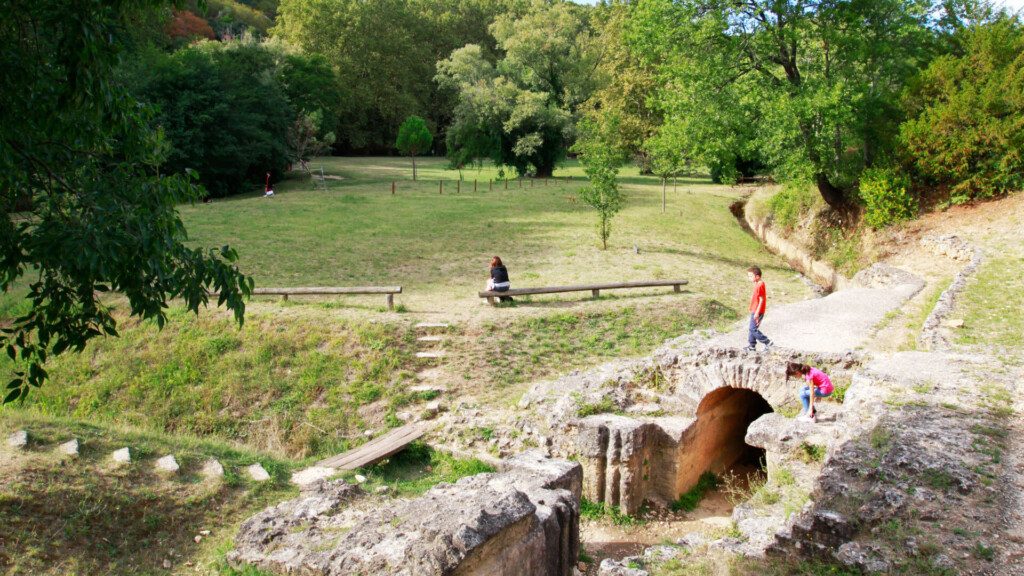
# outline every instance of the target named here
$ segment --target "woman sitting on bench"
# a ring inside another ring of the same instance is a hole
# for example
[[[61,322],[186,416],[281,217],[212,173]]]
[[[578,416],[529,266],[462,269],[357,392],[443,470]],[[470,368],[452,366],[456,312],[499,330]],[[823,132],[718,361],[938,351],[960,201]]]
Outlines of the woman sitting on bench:
[[[487,284],[487,290],[498,292],[507,292],[510,288],[510,283],[507,270],[498,256],[493,256],[490,266],[490,278]],[[500,302],[510,302],[514,299],[509,296],[499,296]]]

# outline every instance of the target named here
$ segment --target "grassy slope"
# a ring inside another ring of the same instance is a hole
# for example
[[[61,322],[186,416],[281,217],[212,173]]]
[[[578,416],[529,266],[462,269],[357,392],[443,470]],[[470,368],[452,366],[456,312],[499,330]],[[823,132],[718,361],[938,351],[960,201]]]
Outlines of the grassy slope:
[[[1001,255],[990,255],[971,280],[958,303],[958,313],[964,320],[964,326],[958,332],[958,343],[1003,351],[1017,355],[1024,346],[1024,294],[1019,287],[1020,280],[1024,275],[1024,258],[1005,253]]]
[[[30,450],[16,454],[0,449],[0,511],[4,526],[0,534],[0,571],[6,574],[61,575],[195,573],[196,568],[186,568],[185,561],[202,568],[204,573],[230,573],[222,560],[238,523],[267,504],[297,493],[286,481],[294,464],[220,443],[128,429],[94,426],[68,420],[53,420],[8,414],[0,423],[0,432],[4,437],[15,428],[26,427],[32,432]],[[163,478],[153,472],[153,458],[173,453],[183,470],[176,477]],[[56,444],[73,437],[81,440],[80,458],[63,461],[52,452]],[[225,477],[219,481],[204,480],[198,473],[202,461],[215,456],[225,468]],[[240,468],[258,461],[272,474],[272,481],[260,484],[249,481],[240,472]],[[134,462],[126,468],[114,468],[109,461],[110,452],[125,446],[131,447]],[[193,539],[202,529],[213,532],[197,544]],[[164,569],[164,560],[170,561],[171,570]]]

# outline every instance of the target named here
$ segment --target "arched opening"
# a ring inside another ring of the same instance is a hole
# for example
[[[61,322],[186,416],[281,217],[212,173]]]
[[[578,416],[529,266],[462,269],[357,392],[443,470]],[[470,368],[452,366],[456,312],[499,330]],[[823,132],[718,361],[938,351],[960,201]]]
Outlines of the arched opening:
[[[725,387],[712,391],[701,400],[696,413],[696,420],[690,428],[686,439],[681,443],[682,451],[676,488],[677,493],[683,493],[695,484],[703,473],[711,472],[717,475],[734,472],[745,476],[763,466],[765,454],[763,449],[746,444],[745,439],[748,426],[762,415],[773,411],[769,403],[759,394],[748,389]]]

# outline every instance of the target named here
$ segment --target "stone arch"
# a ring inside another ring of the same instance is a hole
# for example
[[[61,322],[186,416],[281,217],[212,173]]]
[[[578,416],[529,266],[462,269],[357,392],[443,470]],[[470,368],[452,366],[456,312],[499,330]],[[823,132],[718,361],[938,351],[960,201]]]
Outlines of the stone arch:
[[[714,389],[702,398],[696,410],[696,418],[685,432],[678,445],[675,493],[680,494],[692,487],[703,473],[708,471],[720,474],[743,462],[759,462],[764,456],[764,449],[746,444],[745,437],[748,426],[762,415],[774,411],[770,403],[759,393],[748,388],[732,387],[725,386]]]
[[[688,363],[678,366],[675,371],[674,394],[683,405],[688,405],[690,415],[696,416],[700,406],[708,396],[715,394],[719,389],[744,389],[758,394],[774,411],[791,400],[792,392],[785,378],[785,359],[772,357],[742,355],[734,351],[724,351],[719,354],[699,357]]]

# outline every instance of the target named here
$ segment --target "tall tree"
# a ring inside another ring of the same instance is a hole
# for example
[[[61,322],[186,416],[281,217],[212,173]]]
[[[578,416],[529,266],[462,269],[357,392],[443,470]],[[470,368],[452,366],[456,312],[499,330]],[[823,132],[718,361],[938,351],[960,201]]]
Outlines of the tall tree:
[[[396,148],[402,153],[411,157],[413,169],[413,180],[417,180],[416,163],[416,156],[429,150],[434,139],[423,118],[414,115],[407,118],[399,128],[396,144]]]
[[[897,94],[908,77],[929,57],[932,37],[927,25],[933,9],[929,0],[876,0],[869,2],[813,2],[806,0],[747,0],[741,3],[724,0],[639,0],[634,10],[629,36],[631,44],[664,74],[659,98],[671,123],[679,122],[692,156],[708,160],[727,154],[739,155],[748,144],[782,176],[813,180],[825,202],[834,207],[844,207],[861,168],[872,163],[879,147],[892,140],[898,120]]]
[[[593,74],[597,59],[583,8],[567,2],[549,2],[535,0],[525,15],[507,14],[498,17],[490,29],[503,56],[494,65],[486,59],[486,51],[478,45],[467,45],[452,52],[450,57],[438,63],[436,80],[441,87],[457,94],[458,102],[453,111],[453,122],[447,140],[450,156],[466,155],[472,156],[487,148],[496,163],[514,166],[520,175],[533,171],[539,176],[550,176],[571,142],[573,119],[580,107],[589,97],[595,85]]]
[[[31,387],[43,384],[46,359],[71,349],[80,350],[95,336],[117,334],[115,317],[102,293],[119,292],[126,296],[130,314],[164,323],[169,299],[180,298],[192,312],[207,304],[209,291],[219,292],[218,304],[225,304],[241,323],[252,281],[239,273],[233,263],[237,255],[228,246],[209,250],[187,247],[184,225],[176,212],[177,204],[196,200],[202,194],[190,170],[172,174],[162,167],[168,147],[160,132],[151,128],[150,114],[113,79],[117,57],[130,38],[129,24],[139,13],[165,9],[168,3],[158,0],[119,0],[68,3],[56,0],[2,0],[0,26],[6,40],[0,55],[0,198],[5,215],[0,220],[0,289],[24,289],[19,280],[28,273],[32,279],[27,288],[28,310],[2,330],[2,346],[19,367],[3,396],[5,402],[25,397]]]

